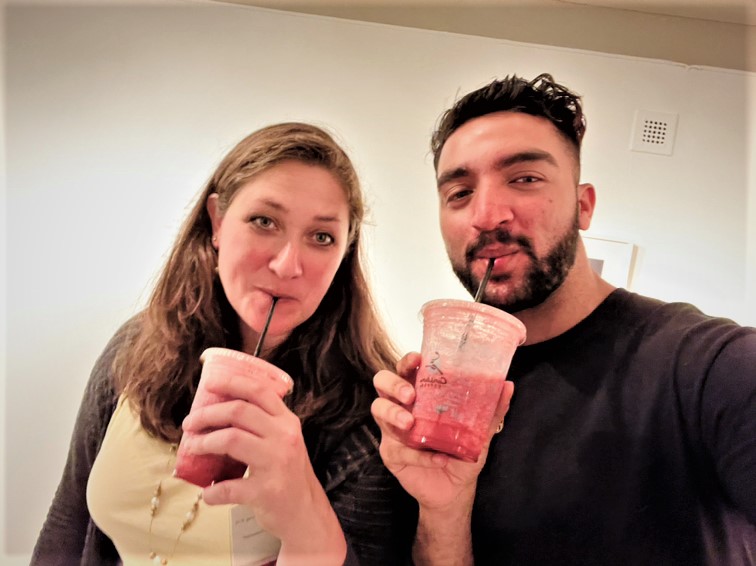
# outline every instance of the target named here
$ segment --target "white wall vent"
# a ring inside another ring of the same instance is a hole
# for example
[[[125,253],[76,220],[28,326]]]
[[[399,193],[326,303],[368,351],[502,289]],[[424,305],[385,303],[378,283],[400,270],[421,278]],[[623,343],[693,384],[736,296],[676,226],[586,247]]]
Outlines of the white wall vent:
[[[651,153],[663,155],[672,155],[678,114],[657,112],[645,110],[636,110],[630,149],[633,151]]]

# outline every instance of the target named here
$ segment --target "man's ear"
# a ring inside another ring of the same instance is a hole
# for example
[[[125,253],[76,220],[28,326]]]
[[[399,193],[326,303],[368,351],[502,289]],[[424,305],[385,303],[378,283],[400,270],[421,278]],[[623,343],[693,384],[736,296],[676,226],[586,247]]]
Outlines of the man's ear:
[[[577,190],[578,202],[578,210],[579,228],[582,230],[587,230],[590,226],[596,202],[595,187],[591,184],[588,183],[578,184]]]
[[[219,210],[219,203],[218,205],[219,195],[216,193],[211,193],[207,199],[206,204],[206,209],[210,217],[211,221],[213,235],[212,240],[212,244],[214,248],[218,249],[218,236],[222,220],[222,216]]]

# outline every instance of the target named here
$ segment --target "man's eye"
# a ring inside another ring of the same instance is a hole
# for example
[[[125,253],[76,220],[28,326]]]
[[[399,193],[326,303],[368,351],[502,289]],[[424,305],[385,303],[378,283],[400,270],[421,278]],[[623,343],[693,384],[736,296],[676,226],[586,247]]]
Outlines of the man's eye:
[[[453,190],[448,193],[446,198],[447,202],[452,203],[456,201],[459,201],[467,197],[472,194],[472,190],[464,188],[460,188]]]
[[[329,245],[334,244],[335,240],[332,235],[324,232],[319,232],[314,235],[314,239],[317,244],[322,245]]]
[[[521,183],[525,184],[539,182],[541,179],[538,177],[531,175],[526,175],[517,178],[513,181],[516,183]]]

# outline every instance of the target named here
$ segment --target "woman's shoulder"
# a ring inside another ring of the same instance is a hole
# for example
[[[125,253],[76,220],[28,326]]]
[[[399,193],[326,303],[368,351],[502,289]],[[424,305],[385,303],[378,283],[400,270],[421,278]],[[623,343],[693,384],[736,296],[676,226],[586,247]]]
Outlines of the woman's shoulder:
[[[85,392],[85,400],[101,410],[96,417],[100,419],[108,416],[115,407],[119,393],[114,377],[114,366],[117,355],[123,348],[127,348],[132,342],[141,329],[141,314],[137,314],[121,325],[107,343],[94,365]]]
[[[326,467],[325,486],[326,492],[351,477],[364,477],[370,475],[383,475],[387,473],[380,458],[379,450],[380,442],[380,431],[372,417],[367,417],[345,432],[335,444],[334,448],[330,453]]]
[[[143,324],[143,313],[141,312],[133,316],[121,325],[110,338],[96,362],[95,367],[101,366],[105,363],[113,361],[120,350],[129,346],[142,330]]]

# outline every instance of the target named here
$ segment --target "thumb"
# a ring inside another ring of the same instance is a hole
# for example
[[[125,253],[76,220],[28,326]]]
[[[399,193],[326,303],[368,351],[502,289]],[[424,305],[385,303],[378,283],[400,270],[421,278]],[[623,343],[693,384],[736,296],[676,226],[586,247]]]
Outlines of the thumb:
[[[511,400],[514,393],[514,384],[510,381],[506,379],[494,415],[489,432],[490,435],[500,431],[500,428],[509,409]]]
[[[410,352],[401,358],[396,364],[397,374],[399,375],[409,382],[414,386],[416,376],[420,366],[422,358],[420,353],[414,352]]]
[[[494,435],[502,429],[498,428],[503,425],[504,418],[509,408],[514,391],[514,384],[510,381],[505,380],[503,388],[492,420],[490,426],[487,439],[483,446],[479,463],[480,467],[484,465],[488,455],[488,451]]]

